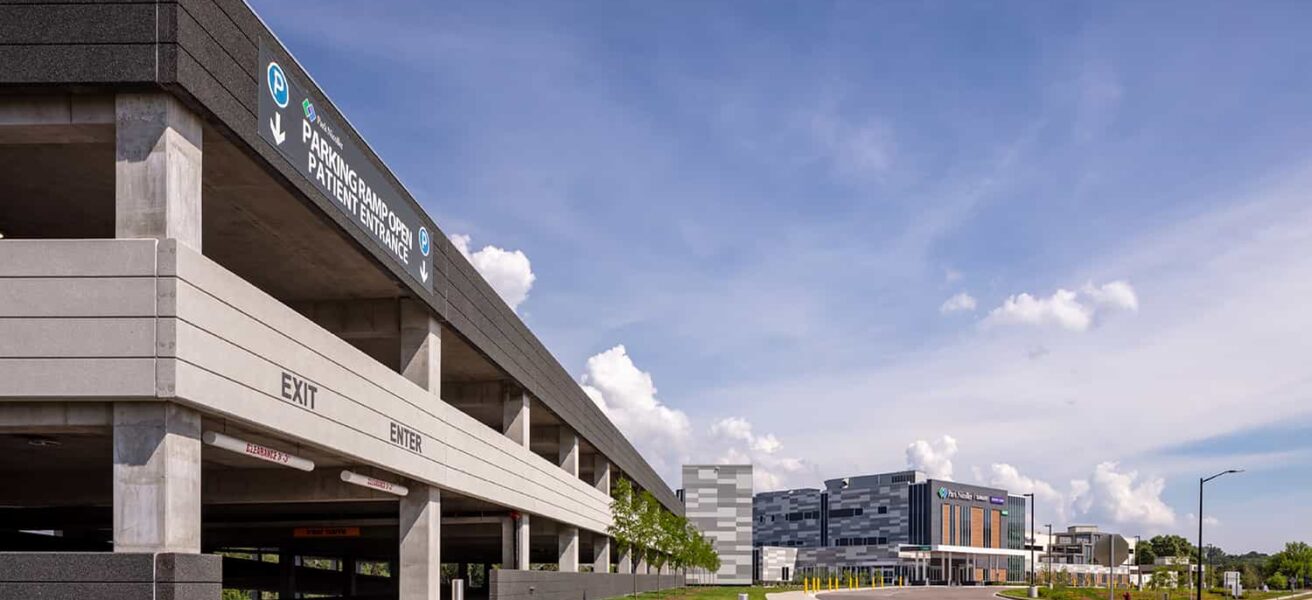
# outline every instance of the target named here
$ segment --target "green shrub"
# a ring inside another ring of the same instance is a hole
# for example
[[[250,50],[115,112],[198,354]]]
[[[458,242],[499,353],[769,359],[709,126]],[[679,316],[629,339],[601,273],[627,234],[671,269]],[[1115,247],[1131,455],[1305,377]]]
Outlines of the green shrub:
[[[1275,573],[1267,578],[1266,583],[1269,588],[1277,590],[1283,590],[1288,588],[1288,580],[1282,573]]]

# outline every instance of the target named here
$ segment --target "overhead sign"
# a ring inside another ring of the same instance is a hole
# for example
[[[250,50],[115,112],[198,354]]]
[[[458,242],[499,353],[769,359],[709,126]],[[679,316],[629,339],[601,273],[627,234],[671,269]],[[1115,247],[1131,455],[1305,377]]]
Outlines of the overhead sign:
[[[361,531],[359,527],[298,527],[293,529],[293,537],[298,538],[330,538],[353,537],[360,537]]]
[[[243,440],[212,431],[205,431],[201,437],[205,444],[220,448],[261,460],[274,463],[304,471],[312,471],[315,465],[313,461],[272,448]]]
[[[288,74],[269,49],[261,43],[260,62],[264,76],[259,89],[258,134],[268,142],[358,227],[367,233],[373,242],[427,290],[431,292],[434,275],[432,254],[433,248],[432,235],[403,195],[344,133],[344,125],[335,122],[316,109],[315,102]]]
[[[1119,534],[1102,535],[1095,543],[1092,552],[1092,560],[1098,565],[1115,567],[1124,564],[1129,557],[1129,545],[1127,540]]]
[[[402,485],[356,473],[348,470],[342,470],[340,474],[342,481],[353,484],[389,493],[400,496],[406,496],[409,489]]]

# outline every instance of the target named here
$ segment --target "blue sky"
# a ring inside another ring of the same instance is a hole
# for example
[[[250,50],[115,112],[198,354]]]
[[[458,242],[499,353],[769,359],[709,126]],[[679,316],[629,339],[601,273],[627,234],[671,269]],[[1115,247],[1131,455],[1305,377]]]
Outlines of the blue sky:
[[[376,3],[257,1],[256,9],[449,234],[464,235],[477,266],[516,300],[522,317],[677,487],[672,466],[686,460],[751,459],[758,465],[758,485],[817,485],[822,478],[915,466],[1042,495],[1041,519],[1104,524],[1134,534],[1193,529],[1197,476],[1237,465],[1251,472],[1209,484],[1210,538],[1231,550],[1273,550],[1291,538],[1312,539],[1312,319],[1312,197],[1312,44],[1305,32],[1312,6],[1305,3],[950,3],[804,2]],[[974,308],[949,311],[944,302],[967,293]]]

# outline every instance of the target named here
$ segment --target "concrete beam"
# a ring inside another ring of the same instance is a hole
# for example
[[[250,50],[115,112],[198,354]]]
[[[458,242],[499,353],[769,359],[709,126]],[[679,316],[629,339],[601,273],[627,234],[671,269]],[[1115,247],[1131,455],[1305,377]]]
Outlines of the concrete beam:
[[[503,433],[513,441],[528,448],[530,444],[530,406],[531,398],[525,391],[508,387],[503,405]]]
[[[577,477],[579,473],[579,438],[576,432],[567,426],[563,425],[558,428],[558,463],[560,467],[573,476]]]
[[[138,238],[175,239],[198,252],[202,248],[202,121],[172,95],[161,92],[143,93],[119,94],[115,97],[116,145],[116,238]]]
[[[109,95],[83,95],[66,94],[38,96],[10,96],[0,97],[0,144],[60,144],[113,143],[115,139],[115,98]]]
[[[198,412],[170,402],[121,402],[114,405],[113,456],[113,527],[115,552],[165,552],[196,553],[200,552],[201,516],[201,418]]]
[[[80,434],[97,433],[109,433],[113,423],[112,404],[104,402],[55,402],[0,402],[0,433],[14,433],[49,434],[72,433]]]
[[[400,372],[408,379],[431,392],[435,396],[440,397],[441,371],[441,325],[425,306],[415,301],[403,300],[400,306]]]
[[[560,525],[557,533],[558,541],[558,571],[563,572],[579,572],[579,531],[577,527]]]
[[[400,500],[399,595],[400,600],[435,600],[441,598],[441,558],[440,554],[441,502],[440,489],[413,481],[409,494]]]
[[[399,308],[396,298],[391,298],[298,302],[291,305],[295,310],[342,339],[351,340],[382,339],[398,338],[401,330]]]

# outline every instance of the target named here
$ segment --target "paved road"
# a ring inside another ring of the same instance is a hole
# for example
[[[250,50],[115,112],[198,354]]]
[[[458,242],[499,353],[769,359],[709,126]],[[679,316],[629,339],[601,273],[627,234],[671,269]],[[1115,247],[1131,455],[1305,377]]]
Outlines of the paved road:
[[[800,592],[784,594],[770,594],[771,600],[801,600],[805,598],[815,598],[819,600],[995,600],[994,594],[1006,588],[994,587],[941,587],[931,586],[924,587],[886,588],[829,592],[822,592],[815,596],[804,595]]]

